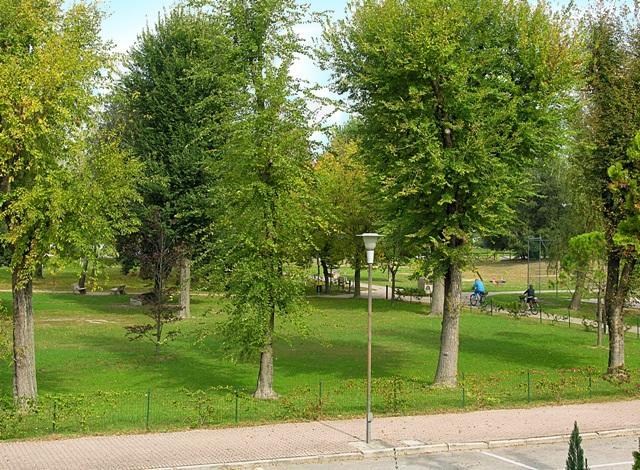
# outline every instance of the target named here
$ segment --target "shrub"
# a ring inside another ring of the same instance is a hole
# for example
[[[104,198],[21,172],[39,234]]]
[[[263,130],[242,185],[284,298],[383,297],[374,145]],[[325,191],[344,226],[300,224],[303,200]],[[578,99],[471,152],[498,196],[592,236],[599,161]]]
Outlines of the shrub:
[[[583,450],[581,446],[582,439],[579,434],[579,430],[576,422],[574,422],[574,428],[571,435],[569,445],[569,451],[566,463],[566,470],[588,470],[587,460],[585,459]]]

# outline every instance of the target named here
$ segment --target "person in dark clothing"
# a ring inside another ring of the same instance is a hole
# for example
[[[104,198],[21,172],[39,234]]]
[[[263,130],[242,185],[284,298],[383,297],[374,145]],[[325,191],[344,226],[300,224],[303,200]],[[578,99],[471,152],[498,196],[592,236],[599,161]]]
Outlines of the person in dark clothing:
[[[527,290],[524,291],[523,295],[525,300],[527,304],[532,305],[535,301],[535,291],[533,285],[530,284]]]

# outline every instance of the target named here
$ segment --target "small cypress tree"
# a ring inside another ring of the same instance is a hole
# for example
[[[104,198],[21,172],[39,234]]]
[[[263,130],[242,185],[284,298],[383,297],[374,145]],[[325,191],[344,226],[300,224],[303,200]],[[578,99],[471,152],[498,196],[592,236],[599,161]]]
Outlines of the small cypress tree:
[[[576,422],[574,422],[574,427],[570,439],[568,457],[566,463],[566,470],[588,470],[588,466],[581,445],[582,439],[579,434],[579,430]]]
[[[633,452],[634,462],[632,469],[633,470],[640,470],[640,437],[639,440],[639,451],[635,451]]]

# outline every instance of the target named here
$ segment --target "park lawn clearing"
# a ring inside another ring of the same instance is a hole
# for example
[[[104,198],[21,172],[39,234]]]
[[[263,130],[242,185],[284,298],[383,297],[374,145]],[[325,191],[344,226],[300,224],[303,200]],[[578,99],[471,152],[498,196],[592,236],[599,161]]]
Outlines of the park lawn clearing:
[[[119,264],[106,262],[104,266],[100,267],[95,280],[88,279],[87,288],[89,292],[103,292],[117,286],[125,285],[127,292],[141,293],[151,290],[152,281],[142,279],[134,272],[124,275]],[[81,271],[80,265],[71,264],[52,270],[46,269],[43,278],[33,278],[33,286],[36,291],[72,292],[74,284],[77,284]],[[0,290],[10,291],[11,287],[11,274],[9,268],[0,265]],[[173,276],[172,281],[176,282]]]
[[[197,297],[192,300],[195,318],[176,324],[182,335],[164,347],[156,358],[151,342],[127,340],[123,326],[146,321],[139,308],[129,305],[127,296],[76,296],[68,294],[36,294],[35,299],[37,363],[41,411],[33,418],[4,417],[3,438],[23,437],[55,433],[92,433],[171,429],[262,422],[355,416],[363,412],[366,358],[366,300],[312,298],[307,334],[281,323],[284,334],[275,344],[275,389],[282,397],[276,402],[260,402],[249,397],[255,386],[257,362],[231,362],[221,349],[222,339],[214,330],[220,319],[218,298]],[[595,333],[545,324],[539,325],[535,319],[492,316],[466,310],[461,320],[460,349],[461,386],[453,390],[430,388],[438,356],[441,318],[428,316],[425,305],[378,300],[374,302],[374,411],[378,414],[417,414],[464,408],[506,407],[594,399],[624,399],[638,394],[640,359],[640,341],[627,339],[627,362],[633,382],[619,386],[603,381],[600,377],[607,364],[607,347],[594,348]],[[1,393],[7,403],[11,395],[11,369],[6,362],[0,370]],[[202,330],[213,331],[203,338]],[[9,294],[1,294],[6,303]]]

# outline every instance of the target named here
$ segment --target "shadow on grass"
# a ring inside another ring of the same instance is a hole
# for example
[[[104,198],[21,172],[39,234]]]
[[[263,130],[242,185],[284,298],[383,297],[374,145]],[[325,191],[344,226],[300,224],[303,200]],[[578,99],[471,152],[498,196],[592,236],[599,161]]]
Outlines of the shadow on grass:
[[[232,363],[214,354],[207,356],[207,351],[193,350],[197,348],[188,342],[164,344],[157,356],[154,351],[154,345],[149,341],[144,340],[132,341],[126,339],[124,328],[119,338],[116,330],[113,334],[107,335],[89,331],[75,338],[77,366],[76,374],[85,375],[80,380],[83,388],[90,389],[96,386],[95,390],[164,389],[201,389],[217,386],[247,386],[251,383],[246,380],[249,376],[243,367],[237,367]],[[58,365],[39,371],[39,380],[42,390],[52,393],[75,392],[73,376],[69,376],[68,368],[61,365],[59,357],[49,357],[46,362]],[[91,385],[90,375],[95,375],[95,384]]]
[[[495,319],[495,327],[491,332],[486,331],[486,324],[476,335],[463,330],[460,334],[460,358],[481,368],[483,363],[498,363],[515,369],[546,368],[569,368],[593,365],[593,361],[588,356],[594,356],[594,352],[587,348],[592,345],[581,336],[570,341],[577,347],[568,348],[566,332],[559,337],[551,339],[548,330],[543,329],[553,328],[547,325],[539,326],[532,324],[524,326],[532,328],[532,332],[514,331],[506,329],[510,326],[507,322],[515,320]],[[426,331],[413,328],[398,330],[386,329],[377,331],[379,335],[392,336],[422,348],[432,356],[439,354],[440,342],[440,331]],[[463,322],[469,319],[463,318]]]

